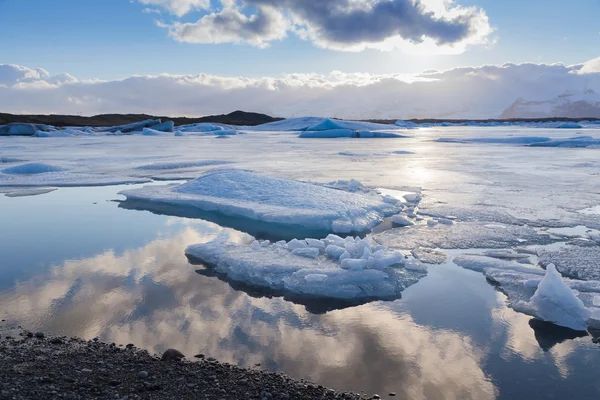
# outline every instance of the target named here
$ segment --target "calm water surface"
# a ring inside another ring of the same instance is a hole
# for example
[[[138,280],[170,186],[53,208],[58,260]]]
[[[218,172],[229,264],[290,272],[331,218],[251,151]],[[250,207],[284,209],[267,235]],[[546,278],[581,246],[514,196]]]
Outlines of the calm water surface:
[[[224,228],[207,221],[167,216],[120,208],[117,193],[126,187],[66,188],[40,196],[16,198],[0,197],[0,316],[8,324],[20,324],[30,329],[126,344],[132,343],[157,353],[173,346],[190,357],[200,352],[237,365],[285,372],[295,378],[306,378],[337,389],[384,394],[396,391],[398,398],[431,399],[576,399],[600,399],[600,345],[592,343],[592,336],[572,338],[531,321],[529,317],[505,307],[505,296],[488,284],[482,274],[468,271],[449,263],[431,268],[427,277],[405,291],[402,299],[392,302],[379,302],[318,314],[309,312],[304,306],[257,293],[247,294],[189,264],[183,252],[188,245],[213,239]],[[230,234],[243,240],[244,235],[233,230]]]

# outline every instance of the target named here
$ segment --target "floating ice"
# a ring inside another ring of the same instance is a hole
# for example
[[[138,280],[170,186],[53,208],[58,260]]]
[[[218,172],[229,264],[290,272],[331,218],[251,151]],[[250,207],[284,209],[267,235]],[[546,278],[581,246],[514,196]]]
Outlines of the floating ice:
[[[575,122],[564,122],[557,126],[558,129],[581,129],[582,127],[583,126]]]
[[[447,258],[446,254],[440,251],[434,249],[424,248],[420,247],[412,250],[412,254],[415,258],[424,263],[431,264],[441,264],[446,262]]]
[[[299,136],[299,138],[403,138],[404,136],[398,133],[378,131],[362,131],[347,129],[329,129],[331,130],[308,131],[302,132]]]
[[[398,214],[392,216],[392,222],[397,225],[402,226],[410,226],[414,225],[414,223],[405,217],[400,214]]]
[[[404,269],[404,258],[400,253],[392,252],[365,239],[348,237],[344,239],[335,235],[330,235],[321,241],[316,239],[283,241],[272,244],[255,242],[251,245],[242,245],[226,243],[219,239],[205,244],[192,245],[186,249],[186,254],[193,259],[197,259],[209,265],[216,271],[227,276],[231,280],[280,292],[310,297],[351,300],[364,302],[379,299],[391,299],[398,298],[403,290],[424,276],[423,267],[417,271]]]
[[[349,121],[316,117],[301,117],[299,118],[292,118],[251,127],[245,127],[244,130],[265,131],[320,131],[334,129],[348,129],[354,131],[368,131],[391,130],[398,127],[393,125],[356,121]]]
[[[35,188],[15,190],[12,190],[6,193],[5,196],[10,197],[23,197],[40,195],[52,192],[53,191],[57,190],[57,188],[46,188],[43,187],[39,188]]]
[[[412,249],[418,247],[449,249],[465,249],[476,248],[499,249],[525,244],[547,244],[556,241],[550,235],[538,233],[532,227],[496,223],[492,224],[481,222],[461,222],[451,225],[438,224],[434,226],[424,225],[417,225],[409,227],[392,229],[374,236],[377,241],[390,247],[404,249]]]
[[[600,146],[600,139],[589,136],[579,136],[575,137],[566,139],[555,139],[545,142],[528,144],[533,147],[557,147],[574,148],[578,148],[593,147]]]
[[[143,128],[142,132],[140,133],[144,136],[174,136],[173,132],[154,130],[156,129],[150,128]]]
[[[585,280],[600,280],[600,246],[565,246],[555,251],[541,250],[539,254],[539,260],[540,264],[545,265],[554,264],[559,272],[567,276]]]
[[[548,142],[553,140],[547,137],[543,137],[528,136],[524,137],[504,137],[500,138],[496,137],[470,138],[441,138],[436,140],[436,142],[451,143],[462,143],[485,144],[527,144]]]
[[[129,133],[134,132],[141,131],[145,128],[151,128],[157,126],[161,127],[162,121],[159,119],[153,119],[117,126],[105,127],[101,127],[94,129],[98,132],[107,132],[114,133],[118,132],[123,133]]]
[[[144,178],[125,177],[94,174],[73,173],[66,171],[64,167],[57,166],[41,163],[28,163],[6,168],[0,171],[0,186],[12,186],[16,187],[39,186],[53,186],[57,187],[76,186],[98,186],[122,184],[133,183],[145,183],[151,180]]]
[[[11,136],[31,136],[35,135],[39,131],[48,131],[52,129],[50,126],[42,124],[20,123],[10,123],[6,125],[0,125],[0,136],[6,135]]]
[[[535,315],[539,318],[557,325],[567,327],[576,330],[587,330],[587,321],[590,316],[590,311],[586,308],[582,302],[565,283],[553,264],[547,266],[545,277],[541,281],[535,293],[531,299],[531,303],[534,309]]]
[[[465,255],[454,258],[453,262],[461,267],[476,271],[483,272],[487,279],[499,285],[502,291],[507,294],[510,306],[518,311],[526,313],[555,324],[578,330],[584,329],[588,326],[589,311],[586,306],[591,307],[600,290],[600,281],[587,281],[567,279],[563,279],[557,271],[553,264],[549,264],[546,271],[536,267],[529,267],[509,261],[474,255],[472,256]]]
[[[143,165],[136,168],[138,170],[163,170],[184,169],[200,167],[223,165],[229,164],[233,163],[229,161],[217,160],[204,160],[200,161],[191,161],[160,163],[151,164],[147,165]]]
[[[270,177],[243,170],[220,170],[208,174],[187,183],[177,186],[153,186],[121,192],[130,200],[143,201],[173,206],[186,206],[223,215],[289,226],[297,226],[326,232],[357,233],[368,231],[381,222],[383,218],[400,211],[402,205],[397,201],[388,197],[382,197],[374,192],[364,193],[352,193],[303,182]]]
[[[51,165],[42,163],[27,163],[3,169],[1,172],[5,174],[15,174],[22,175],[39,174],[51,172],[56,172],[65,170],[65,168],[58,166]]]

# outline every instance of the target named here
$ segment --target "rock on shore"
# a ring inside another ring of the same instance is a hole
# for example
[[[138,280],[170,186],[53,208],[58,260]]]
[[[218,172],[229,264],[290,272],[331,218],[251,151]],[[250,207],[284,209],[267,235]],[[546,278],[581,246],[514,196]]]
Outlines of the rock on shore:
[[[65,400],[102,399],[132,400],[137,399],[244,399],[364,399],[359,394],[341,393],[304,381],[296,381],[282,374],[243,369],[232,365],[220,363],[212,358],[200,358],[198,362],[182,361],[165,361],[133,346],[122,347],[118,345],[102,343],[97,340],[86,341],[74,338],[52,337],[23,331],[14,337],[8,336],[4,331],[0,340],[0,399],[61,399]]]

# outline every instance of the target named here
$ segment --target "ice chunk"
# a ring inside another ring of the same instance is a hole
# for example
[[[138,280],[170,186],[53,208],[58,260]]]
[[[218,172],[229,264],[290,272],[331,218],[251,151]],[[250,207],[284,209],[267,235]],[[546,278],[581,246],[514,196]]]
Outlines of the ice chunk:
[[[545,142],[537,143],[533,143],[528,146],[535,147],[556,147],[575,148],[596,147],[600,146],[600,139],[587,136],[580,136],[576,137],[567,139],[556,139]]]
[[[143,128],[141,134],[145,136],[174,136],[173,132],[156,130],[152,128]]]
[[[546,137],[524,136],[526,137],[493,137],[471,138],[441,138],[436,140],[437,142],[448,143],[461,143],[484,144],[518,144],[523,145],[528,144],[548,142],[552,140],[550,139],[552,138]]]
[[[162,170],[185,169],[201,167],[210,166],[225,165],[233,163],[229,161],[215,160],[203,160],[201,161],[188,161],[176,162],[158,163],[140,166],[135,169],[140,170]]]
[[[57,188],[48,188],[40,187],[42,188],[38,188],[22,189],[18,190],[10,191],[5,194],[5,196],[10,197],[18,197],[35,196],[45,194],[57,190]]]
[[[1,172],[7,174],[29,175],[32,174],[39,174],[51,172],[56,172],[65,170],[65,168],[58,166],[51,165],[42,163],[27,163],[3,169]]]
[[[366,258],[345,258],[340,261],[318,253],[319,249],[313,247],[299,248],[289,251],[290,246],[270,245],[266,247],[225,243],[220,239],[204,244],[192,245],[186,249],[186,255],[194,260],[200,260],[229,279],[247,284],[285,293],[291,293],[299,296],[335,299],[357,300],[362,302],[380,299],[392,299],[400,297],[402,291],[425,275],[424,270],[408,270],[400,263],[391,261],[402,259],[402,254],[380,249],[378,254],[369,255],[374,248],[367,239],[351,238],[357,249],[362,248]],[[385,266],[375,267],[375,257],[385,262]]]
[[[392,222],[397,225],[402,226],[410,226],[414,225],[414,223],[406,218],[399,214],[392,216]]]
[[[595,297],[594,295],[593,301],[593,305],[597,307],[600,307],[600,295],[596,295]]]
[[[340,247],[336,245],[330,245],[325,249],[325,253],[332,258],[337,259],[338,259],[344,254],[345,250],[343,247]]]
[[[114,133],[118,132],[123,133],[129,133],[138,131],[142,131],[145,128],[151,128],[155,126],[160,125],[162,121],[159,119],[149,119],[151,120],[146,120],[129,124],[117,126],[96,128],[96,132],[107,132]]]
[[[412,249],[419,246],[431,248],[452,249],[464,249],[481,248],[494,249],[511,247],[525,243],[534,244],[546,244],[557,241],[546,234],[541,234],[531,227],[524,226],[497,224],[487,224],[483,222],[460,222],[452,225],[444,225],[440,224],[433,227],[422,225],[417,225],[406,228],[396,228],[375,235],[376,240],[386,246],[403,249]]]
[[[310,247],[306,247],[308,248],[297,248],[293,250],[292,249],[292,254],[295,255],[304,257],[309,258],[317,258],[319,255],[319,249]]]
[[[582,127],[581,125],[575,122],[564,122],[557,126],[558,129],[581,129]]]
[[[0,126],[0,136],[6,135],[13,136],[31,136],[35,135],[39,131],[48,131],[55,128],[42,124],[20,123],[16,122]]]
[[[587,321],[590,316],[589,310],[585,307],[583,303],[565,283],[553,264],[547,266],[546,274],[539,285],[534,295],[531,299],[531,303],[534,308],[535,315],[541,319],[562,326],[577,330],[587,330]]]
[[[174,130],[174,122],[172,121],[168,121],[155,125],[152,126],[152,129],[156,131],[169,132],[173,132]]]
[[[165,204],[172,206],[186,206],[230,216],[271,223],[298,226],[315,230],[346,233],[368,231],[378,224],[387,216],[399,211],[399,205],[385,201],[383,197],[375,193],[352,193],[303,182],[270,177],[243,170],[219,170],[178,186],[153,186],[121,192],[129,199]]]
[[[425,248],[420,247],[412,250],[412,256],[424,263],[433,264],[441,264],[446,262],[447,258],[446,254],[442,252],[433,249]]]
[[[579,246],[564,246],[555,251],[542,250],[539,255],[539,262],[543,265],[553,264],[561,274],[585,280],[600,280],[600,246],[585,247]]]

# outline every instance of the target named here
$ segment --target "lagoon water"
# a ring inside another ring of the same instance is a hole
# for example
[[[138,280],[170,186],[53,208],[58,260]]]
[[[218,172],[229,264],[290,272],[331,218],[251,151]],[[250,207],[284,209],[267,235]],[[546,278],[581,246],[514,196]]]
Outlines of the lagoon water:
[[[306,307],[263,293],[239,290],[188,262],[183,252],[187,245],[212,239],[224,228],[208,221],[161,215],[121,208],[119,190],[136,186],[113,186],[94,188],[65,188],[39,196],[13,198],[0,197],[1,222],[0,239],[0,316],[9,324],[21,324],[29,329],[125,344],[133,343],[156,354],[172,346],[190,357],[198,352],[245,367],[278,371],[337,389],[386,395],[395,391],[399,398],[424,399],[538,399],[559,398],[596,399],[599,393],[600,345],[593,343],[593,336],[573,337],[537,323],[530,317],[507,308],[505,296],[486,281],[483,275],[457,267],[450,262],[430,268],[428,276],[404,292],[402,299],[312,314]]]

